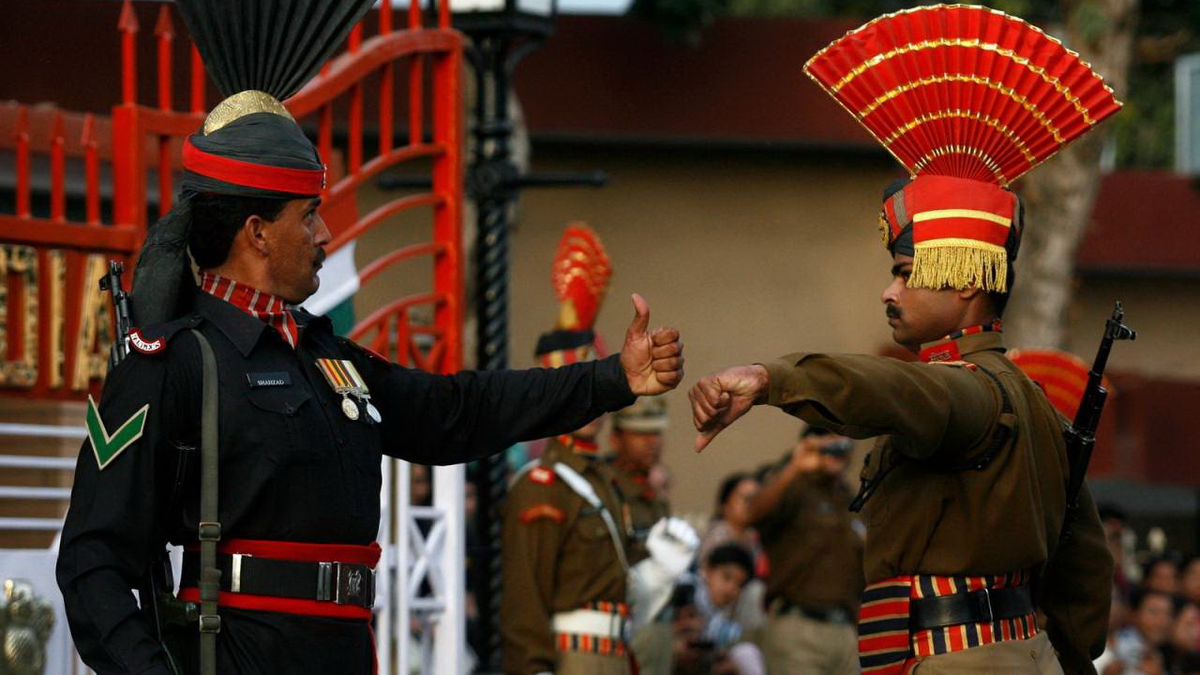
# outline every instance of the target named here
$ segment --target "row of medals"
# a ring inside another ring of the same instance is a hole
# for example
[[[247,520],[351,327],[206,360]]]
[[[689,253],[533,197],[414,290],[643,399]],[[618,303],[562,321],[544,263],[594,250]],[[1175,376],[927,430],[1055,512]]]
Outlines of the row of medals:
[[[366,415],[376,424],[381,423],[381,415],[378,409],[370,400],[370,395],[356,387],[339,387],[336,392],[343,396],[341,408],[346,417],[353,421],[359,420],[361,416],[360,408],[365,406]]]

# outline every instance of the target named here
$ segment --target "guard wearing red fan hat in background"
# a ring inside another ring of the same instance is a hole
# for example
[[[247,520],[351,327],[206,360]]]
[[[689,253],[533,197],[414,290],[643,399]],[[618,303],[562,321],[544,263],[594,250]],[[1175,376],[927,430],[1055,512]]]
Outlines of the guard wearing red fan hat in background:
[[[504,653],[504,672],[510,675],[628,675],[632,661],[628,640],[634,618],[630,606],[631,587],[639,605],[668,597],[674,578],[685,570],[697,543],[694,533],[680,531],[687,524],[667,521],[654,534],[657,555],[639,563],[630,559],[631,523],[612,468],[599,458],[596,440],[603,418],[551,439],[543,456],[524,467],[514,480],[506,499],[503,534],[503,590],[500,622]],[[554,258],[552,280],[560,306],[556,329],[540,336],[535,353],[544,368],[582,362],[603,356],[603,348],[592,327],[607,290],[612,271],[610,261],[596,233],[582,223],[567,227]]]
[[[1104,647],[1113,566],[1095,508],[1085,485],[1077,509],[1067,509],[1068,463],[1061,419],[1043,392],[1007,358],[1000,325],[1023,226],[1021,201],[1007,188],[1014,180],[1120,108],[1110,89],[1078,56],[1022,20],[985,8],[959,5],[921,7],[878,18],[828,46],[809,61],[805,71],[866,127],[908,170],[911,177],[887,188],[880,219],[893,279],[881,297],[894,340],[921,357],[915,364],[874,356],[801,352],[751,365],[728,368],[702,379],[690,392],[700,449],[754,405],[765,404],[854,438],[879,437],[862,470],[862,488],[852,508],[861,508],[868,529],[863,561],[867,584],[859,617],[859,653],[863,674],[1094,673],[1091,661]]]
[[[179,1],[178,5],[213,80],[228,97],[184,143],[182,195],[175,209],[150,230],[134,278],[132,353],[109,373],[99,405],[91,402],[56,569],[73,638],[84,661],[97,673],[236,675],[367,675],[377,670],[372,626],[383,454],[428,465],[466,462],[503,451],[515,442],[566,432],[636,400],[672,389],[683,378],[676,330],[647,331],[648,306],[635,295],[636,316],[619,355],[560,368],[436,374],[400,367],[333,333],[330,321],[297,307],[315,292],[330,233],[318,211],[326,173],[318,152],[281,103],[309,80],[373,4],[371,0]],[[168,541],[186,548],[177,599],[161,565]],[[189,252],[202,273],[199,289],[191,272]]]

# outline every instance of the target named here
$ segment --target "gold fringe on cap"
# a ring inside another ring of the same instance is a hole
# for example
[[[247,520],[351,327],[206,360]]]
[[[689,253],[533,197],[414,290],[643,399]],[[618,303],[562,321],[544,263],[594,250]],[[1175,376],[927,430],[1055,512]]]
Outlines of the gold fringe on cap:
[[[246,90],[233,95],[223,100],[212,110],[205,120],[203,127],[203,134],[207,136],[239,118],[251,114],[265,112],[279,115],[293,121],[295,120],[283,104],[268,93],[258,90]]]
[[[924,288],[937,290],[951,288],[960,290],[977,287],[987,292],[1007,293],[1007,252],[1002,248],[969,239],[949,238],[915,244],[912,273],[908,281],[908,287]]]

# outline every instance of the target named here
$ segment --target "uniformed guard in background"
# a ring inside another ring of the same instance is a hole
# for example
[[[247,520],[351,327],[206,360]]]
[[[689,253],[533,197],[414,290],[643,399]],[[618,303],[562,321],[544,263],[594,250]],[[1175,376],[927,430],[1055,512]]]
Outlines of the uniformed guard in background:
[[[620,675],[630,672],[630,657],[626,636],[629,614],[627,602],[627,552],[629,531],[611,468],[599,458],[597,439],[604,417],[550,440],[543,455],[524,468],[514,479],[505,504],[503,539],[503,588],[500,623],[504,653],[504,672],[513,675],[534,675],[538,673]],[[566,230],[555,257],[551,278],[561,306],[557,327],[539,338],[535,355],[544,368],[595,359],[598,353],[593,323],[610,281],[611,264],[597,235],[585,225],[572,225]]]
[[[500,624],[504,650],[504,671],[511,675],[624,675],[631,672],[630,631],[636,611],[659,604],[669,595],[673,579],[685,569],[698,542],[678,523],[664,523],[657,528],[653,548],[658,552],[631,569],[629,558],[630,526],[612,468],[598,457],[597,438],[602,418],[551,439],[543,456],[527,465],[514,479],[505,506],[503,544],[503,589]],[[596,233],[583,224],[575,224],[566,229],[555,256],[552,278],[560,308],[556,329],[540,336],[535,354],[544,368],[585,362],[604,354],[592,328],[611,276],[611,264]]]
[[[630,560],[634,564],[649,557],[647,539],[654,525],[670,515],[669,504],[651,482],[651,472],[661,466],[664,434],[668,427],[666,403],[662,398],[640,398],[636,403],[613,414],[610,442],[614,454],[611,459],[618,487],[624,501],[631,528]],[[655,613],[634,633],[631,644],[642,675],[669,675],[672,661],[673,637],[670,616]]]
[[[996,673],[1093,673],[1091,662],[1104,649],[1113,564],[1086,484],[1075,507],[1068,509],[1071,472],[1063,421],[1041,390],[1007,359],[999,320],[1006,304],[1023,223],[1021,203],[1007,185],[1120,108],[1101,78],[1058,42],[1018,19],[975,5],[921,7],[876,19],[819,52],[806,66],[806,71],[887,146],[913,175],[886,190],[880,223],[894,278],[881,295],[894,340],[921,358],[916,364],[867,355],[797,353],[759,364],[728,368],[702,379],[690,392],[700,448],[754,405],[765,403],[854,439],[881,436],[868,458],[854,507],[861,507],[868,533],[864,553],[866,582],[859,620],[859,652],[863,673]]]
[[[501,451],[517,441],[568,433],[605,413],[673,388],[682,378],[679,336],[672,328],[647,332],[648,307],[634,295],[636,314],[619,356],[552,369],[436,374],[402,368],[334,334],[329,320],[296,307],[315,292],[330,233],[317,210],[327,171],[316,150],[281,103],[307,82],[372,4],[371,0],[321,0],[230,3],[181,0],[178,4],[210,74],[227,97],[183,145],[183,192],[175,210],[151,229],[134,278],[132,353],[109,373],[99,405],[91,401],[56,570],[71,631],[81,657],[97,673],[306,674],[366,675],[376,668],[371,628],[383,454],[425,464],[463,463]],[[179,597],[160,602],[172,585],[142,586],[155,577],[167,542],[186,547]],[[202,273],[198,289],[191,272],[188,251]],[[141,608],[131,591],[141,587]]]
[[[613,453],[611,460],[617,479],[617,484],[625,501],[632,528],[631,562],[635,564],[647,557],[646,538],[653,525],[670,514],[669,504],[650,482],[650,471],[661,462],[665,431],[668,427],[666,404],[663,398],[644,398],[612,415],[611,449]]]
[[[768,618],[760,643],[770,673],[810,673],[814,675],[840,675],[857,671],[857,637],[854,623],[864,585],[862,561],[863,539],[860,525],[848,508],[853,496],[846,485],[844,476],[852,447],[850,439],[820,426],[806,425],[795,448],[747,505],[769,560],[766,594]]]

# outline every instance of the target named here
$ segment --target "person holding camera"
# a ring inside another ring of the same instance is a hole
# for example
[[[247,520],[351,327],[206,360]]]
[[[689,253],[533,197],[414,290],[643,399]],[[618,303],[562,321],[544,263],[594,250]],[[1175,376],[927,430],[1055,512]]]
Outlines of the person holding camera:
[[[767,579],[767,622],[761,641],[769,673],[841,674],[858,672],[855,619],[864,585],[862,528],[847,510],[853,496],[843,480],[852,446],[850,439],[818,426],[807,426],[801,433],[797,445],[749,503],[750,517],[760,534],[770,564]]]

